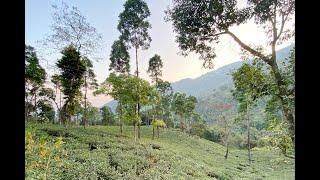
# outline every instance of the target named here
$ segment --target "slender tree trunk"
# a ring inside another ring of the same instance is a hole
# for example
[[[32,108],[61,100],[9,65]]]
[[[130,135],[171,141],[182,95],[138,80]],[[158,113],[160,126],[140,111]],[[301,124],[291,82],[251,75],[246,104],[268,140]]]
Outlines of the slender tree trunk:
[[[138,63],[138,58],[137,49],[139,48],[135,47],[136,63],[136,76],[139,77]]]
[[[65,104],[69,101],[67,99],[67,101],[64,105],[61,110],[61,114],[60,112],[61,116],[61,121],[64,127],[66,128],[66,119],[67,119],[66,115],[66,111],[67,107],[66,109],[67,104]]]
[[[140,139],[141,125],[140,121],[138,124],[138,138]]]
[[[225,159],[229,158],[228,157],[229,149],[228,137],[229,139],[229,133],[227,125],[227,121],[225,118],[225,126],[226,138],[225,136],[226,150]]]
[[[25,121],[29,122],[28,121],[28,113],[29,115],[28,109],[29,108],[25,107]]]
[[[34,103],[35,113],[35,117],[37,120],[37,93],[36,95],[37,91],[35,90],[34,99]]]
[[[77,112],[76,119],[76,124],[80,123],[79,122],[79,114]]]
[[[55,98],[54,101],[56,105],[58,104],[56,103],[55,99],[57,98],[58,94],[58,87],[56,84],[55,89]],[[57,106],[57,111],[58,113],[59,111],[59,107]],[[57,119],[59,123],[59,115],[57,118]]]
[[[140,138],[140,127],[141,123],[139,122],[137,122],[138,128],[138,133],[137,131],[138,135],[139,140]],[[139,104],[138,102],[137,108],[136,112],[137,110],[137,114],[140,118],[139,114],[140,116],[139,109]]]
[[[132,124],[134,125],[134,136],[135,142],[137,138],[136,135],[136,123]]]
[[[224,157],[225,157],[226,160],[228,157],[229,148],[229,144],[227,143],[226,149],[227,147],[226,152],[226,153]]]
[[[154,125],[153,128],[152,140],[154,140],[155,130]]]
[[[85,83],[84,81],[85,85],[85,93],[84,100],[85,106],[84,113],[83,124],[85,129],[87,122],[87,88],[86,75],[85,75],[84,79]]]
[[[157,135],[159,139],[159,126],[157,126]]]
[[[136,55],[136,70],[137,76],[139,79],[139,75],[138,60],[138,56],[137,52],[138,48],[136,45],[135,49]],[[141,124],[139,122],[138,124],[138,137],[140,140],[140,131],[141,133],[140,128]],[[139,116],[140,113],[140,104],[139,101],[137,105],[138,107],[137,112]]]
[[[122,120],[121,122],[122,114],[122,105],[120,101],[119,100],[120,112],[119,122],[120,128],[120,132],[121,136],[123,132]]]
[[[248,148],[248,158],[250,164],[251,162],[251,154],[250,139],[250,127],[249,112],[249,107],[247,102],[247,112],[246,110],[247,116],[247,142],[248,146],[247,144]]]
[[[62,118],[61,120],[62,116],[61,110],[62,106],[61,101],[62,103],[61,98],[62,98],[61,95],[62,97],[61,90],[59,87],[60,94],[60,98],[59,96],[60,101],[60,105],[59,118],[60,126],[62,123]]]
[[[184,127],[182,115],[180,115],[180,128],[182,131],[183,133],[184,131]]]
[[[29,115],[28,108],[28,95],[25,91],[25,121],[29,122],[28,121],[28,113]]]

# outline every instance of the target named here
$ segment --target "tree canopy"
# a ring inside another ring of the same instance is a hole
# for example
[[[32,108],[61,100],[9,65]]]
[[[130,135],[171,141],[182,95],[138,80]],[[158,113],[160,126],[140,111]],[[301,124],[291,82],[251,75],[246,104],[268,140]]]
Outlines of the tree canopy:
[[[150,15],[150,11],[145,1],[141,0],[127,0],[124,5],[124,11],[120,13],[119,17],[120,19],[119,23],[117,27],[121,34],[124,40],[129,43],[134,47],[137,48],[141,47],[145,49],[149,48],[151,40],[151,38],[148,33],[148,29],[151,28],[151,24],[146,20]]]

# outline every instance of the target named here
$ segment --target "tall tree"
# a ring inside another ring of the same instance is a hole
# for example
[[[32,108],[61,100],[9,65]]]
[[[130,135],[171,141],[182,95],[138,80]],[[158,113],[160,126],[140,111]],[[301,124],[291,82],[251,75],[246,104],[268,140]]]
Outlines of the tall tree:
[[[181,93],[177,92],[173,95],[172,107],[172,111],[179,116],[180,120],[180,128],[183,132],[185,128],[183,117],[184,119],[185,106],[184,106],[186,94],[185,93]]]
[[[76,6],[69,7],[66,3],[62,2],[60,7],[56,4],[52,5],[54,12],[52,16],[53,20],[53,24],[51,26],[51,33],[47,36],[43,42],[44,46],[50,46],[46,49],[52,49],[57,50],[61,52],[66,46],[72,45],[76,50],[79,54],[78,58],[80,59],[81,57],[86,58],[85,56],[93,56],[99,46],[102,39],[102,35],[98,33],[95,27],[92,26],[82,14]],[[81,67],[77,66],[76,69],[80,71]],[[84,97],[86,99],[86,93]]]
[[[130,63],[130,57],[128,51],[128,47],[126,46],[122,35],[121,37],[120,35],[119,40],[114,41],[114,42],[111,48],[110,60],[109,71],[111,71],[115,73],[123,74],[124,75],[128,75],[130,71],[130,66],[129,61]],[[122,134],[123,130],[122,125],[123,127],[123,123],[122,119],[124,118],[123,113],[124,112],[123,107],[123,103],[121,97],[123,96],[118,96],[118,105],[116,111],[119,115],[117,116],[120,128],[120,134]]]
[[[88,107],[87,112],[87,118],[91,121],[87,123],[90,123],[92,125],[97,125],[97,122],[100,120],[99,109],[100,108],[94,107],[89,103],[88,102],[87,109]]]
[[[161,96],[161,100],[159,109],[161,110],[161,119],[165,122],[167,126],[172,126],[172,123],[174,122],[170,122],[172,118],[171,108],[173,95],[173,91],[171,85],[168,81],[164,81],[160,79],[159,78],[157,85],[157,89]]]
[[[245,7],[239,8],[236,0],[224,1],[215,1],[211,0],[201,1],[179,0],[174,0],[174,4],[172,8],[168,9],[167,14],[167,20],[172,21],[174,30],[177,34],[177,41],[182,52],[185,56],[190,52],[195,52],[201,54],[200,58],[204,60],[203,67],[213,67],[212,59],[216,57],[213,46],[209,46],[219,43],[219,38],[223,35],[229,35],[235,42],[239,44],[242,49],[270,66],[272,70],[278,90],[278,94],[286,120],[290,126],[291,137],[294,143],[294,134],[295,130],[293,113],[290,109],[288,99],[287,101],[288,91],[285,89],[283,77],[280,72],[276,59],[276,45],[280,44],[294,36],[294,30],[290,26],[286,27],[294,15],[295,11],[295,0],[248,0]],[[245,24],[249,19],[253,19],[257,25],[262,25],[269,40],[269,46],[271,54],[264,53],[257,49],[246,44],[236,35],[230,29],[230,27]]]
[[[144,49],[148,49],[150,46],[151,38],[148,33],[148,29],[151,28],[151,24],[146,20],[150,15],[150,11],[148,7],[146,2],[142,0],[127,0],[124,5],[124,11],[120,13],[119,18],[120,18],[119,23],[117,27],[121,34],[125,42],[127,42],[130,46],[135,48],[136,64],[136,76],[139,77],[138,58],[138,50],[141,46],[143,50]],[[140,124],[138,124],[138,138],[140,138]],[[140,106],[138,101],[137,108],[138,114],[140,110]]]
[[[233,83],[234,81],[235,88],[233,91],[233,95],[240,103],[240,105],[238,111],[241,115],[245,114],[246,117],[241,116],[240,119],[246,119],[247,121],[247,126],[248,154],[249,162],[251,162],[251,158],[250,135],[250,110],[252,106],[257,104],[256,103],[257,99],[265,94],[267,86],[263,83],[267,81],[265,80],[265,76],[260,69],[255,69],[252,65],[248,64],[244,64],[236,71],[232,73]],[[261,86],[257,86],[258,83]]]
[[[102,124],[105,125],[113,125],[115,124],[114,119],[114,115],[110,107],[105,106],[100,109],[102,113]]]
[[[147,81],[141,79],[130,75],[125,75],[121,74],[117,76],[117,75],[112,72],[98,91],[98,93],[106,93],[111,96],[116,100],[121,99],[121,106],[123,106],[122,110],[124,110],[123,117],[128,121],[133,124],[134,130],[134,136],[136,141],[136,126],[140,123],[141,119],[140,114],[136,110],[135,106],[139,101],[143,105],[148,105],[149,97],[155,93],[156,93]]]
[[[116,109],[118,121],[119,121],[120,133],[121,135],[123,131],[122,125],[123,127],[124,112],[124,101],[126,84],[125,83],[126,74],[119,74],[117,79],[117,75],[115,73],[111,73],[108,78],[104,81],[94,93],[94,95],[100,94],[111,95],[113,99],[118,101],[118,104]]]
[[[55,73],[52,77],[51,75],[51,82],[54,84],[55,88],[55,95],[54,102],[56,105],[58,113],[58,120],[60,124],[62,123],[61,120],[61,114],[62,100],[61,79],[60,75],[56,74]],[[58,103],[56,100],[56,98],[58,95],[58,89],[60,93],[59,96],[59,106]]]
[[[25,108],[26,106],[25,113],[25,119],[28,120],[30,116],[30,112],[33,111],[37,116],[37,95],[39,90],[43,85],[46,79],[46,73],[44,68],[39,64],[39,60],[33,47],[25,45]],[[29,95],[31,95],[30,99]],[[30,101],[34,100],[34,102]]]
[[[37,102],[37,106],[38,106],[40,110],[39,115],[39,121],[42,122],[49,122],[54,123],[55,112],[53,107],[50,101],[46,99],[42,99]]]
[[[90,59],[86,57],[84,57],[80,59],[83,63],[86,69],[84,75],[84,111],[83,121],[84,129],[88,122],[87,113],[87,97],[88,89],[96,89],[98,85],[97,82],[97,80],[95,78],[96,76],[94,72],[92,63]]]
[[[55,120],[50,118],[55,117],[54,115],[51,115],[53,111],[55,114],[55,112],[52,106],[52,101],[56,106],[58,110],[58,105],[56,101],[56,95],[53,89],[51,88],[42,87],[39,92],[39,99],[38,104],[40,107],[41,111],[47,111],[41,113],[42,117],[47,116],[51,122],[55,122],[53,121]]]
[[[220,112],[219,125],[222,126],[223,131],[222,143],[226,146],[226,150],[225,159],[229,158],[228,157],[229,151],[229,141],[228,143],[230,132],[231,120],[230,115],[230,111],[232,108],[232,104],[226,103],[215,104],[215,109],[216,109]],[[228,101],[225,98],[224,102]]]
[[[192,117],[193,113],[194,115],[195,106],[197,102],[197,101],[196,97],[189,95],[191,96],[189,96],[185,99],[184,108],[186,117]],[[187,132],[190,133],[191,125],[190,126],[191,122],[191,118],[185,118],[185,121]],[[189,122],[186,121],[188,120]]]
[[[149,66],[147,72],[150,73],[150,77],[152,80],[152,82],[154,82],[157,88],[157,85],[159,81],[159,79],[162,75],[162,70],[163,64],[161,59],[159,55],[155,54],[152,58],[150,58],[149,62]]]
[[[86,70],[86,67],[79,57],[80,55],[76,48],[71,45],[67,47],[61,52],[63,54],[62,58],[58,60],[57,65],[61,72],[61,82],[63,94],[65,95],[64,99],[66,99],[63,106],[61,110],[62,115],[62,121],[65,127],[67,126],[66,120],[70,121],[71,117],[74,113],[74,109],[77,99],[81,94],[80,89],[83,83],[83,77]]]
[[[187,128],[186,123],[186,117],[190,116],[194,112],[195,106],[196,102],[197,104],[197,99],[193,96],[189,96],[187,97],[185,93],[180,93],[178,92],[173,95],[173,99],[172,104],[173,102],[172,109],[180,118],[180,128],[183,132]]]
[[[147,72],[148,73],[150,73],[150,75],[149,75],[152,80],[153,83],[155,83],[155,86],[157,89],[159,81],[161,80],[160,78],[162,75],[162,69],[161,69],[163,66],[162,61],[159,55],[155,54],[152,58],[150,58],[149,62],[149,66]],[[156,116],[157,118],[161,118],[159,116],[161,109],[161,102],[157,102],[153,101],[156,103],[152,103],[152,105],[153,115],[157,115]],[[154,119],[156,118],[153,116],[153,120]]]

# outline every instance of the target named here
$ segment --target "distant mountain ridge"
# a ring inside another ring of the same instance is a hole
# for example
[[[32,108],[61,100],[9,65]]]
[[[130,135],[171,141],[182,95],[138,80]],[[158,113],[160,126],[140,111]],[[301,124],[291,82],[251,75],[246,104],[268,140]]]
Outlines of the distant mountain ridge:
[[[242,64],[248,61],[238,61],[233,63],[226,65],[202,75],[199,77],[194,79],[188,78],[180,80],[171,84],[174,92],[181,92],[198,97],[202,97],[204,96],[213,90],[218,88],[222,86],[226,86],[228,87],[233,86],[233,83],[231,73],[239,68]],[[284,60],[289,54],[291,49],[296,45],[292,44],[288,46],[277,51],[277,59],[280,61]],[[117,101],[113,100],[103,105],[104,106],[109,106],[114,112],[117,105]]]
[[[221,86],[225,85],[229,85],[233,84],[232,79],[231,73],[240,68],[242,64],[248,62],[246,61],[238,61],[221,67],[215,70],[209,72],[199,77],[194,79],[188,78],[172,83],[173,90],[177,92],[183,92],[187,94],[192,95],[197,97],[210,90],[218,88]],[[290,51],[294,45],[295,44],[293,44],[277,51],[277,59],[280,61],[284,59],[289,55]]]

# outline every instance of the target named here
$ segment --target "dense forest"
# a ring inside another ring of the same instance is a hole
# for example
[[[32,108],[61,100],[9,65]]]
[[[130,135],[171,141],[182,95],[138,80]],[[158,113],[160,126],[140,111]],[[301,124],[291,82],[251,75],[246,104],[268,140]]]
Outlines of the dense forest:
[[[151,47],[152,37],[149,32],[152,27],[149,19],[151,13],[145,0],[126,0],[118,17],[117,31],[120,35],[110,46],[109,67],[105,68],[109,73],[104,82],[98,83],[92,57],[101,44],[102,35],[88,21],[76,6],[71,7],[65,3],[51,6],[54,11],[51,27],[52,31],[41,42],[43,47],[54,50],[59,56],[55,63],[56,73],[51,76],[41,64],[36,48],[25,44],[25,163],[25,179],[294,179],[295,141],[295,51],[294,44],[277,51],[279,45],[293,39],[295,34],[294,27],[288,26],[295,14],[295,0],[272,0],[246,1],[246,7],[239,8],[236,0],[219,1],[209,0],[198,1],[182,0],[174,0],[165,13],[164,21],[173,25],[175,39],[182,56],[187,56],[191,53],[197,54],[204,68],[213,68],[217,54],[215,50],[219,43],[221,36],[228,36],[241,47],[241,63],[233,64],[211,72],[191,82],[171,83],[163,78],[164,58],[158,53],[148,59],[137,54]],[[239,26],[252,19],[256,25],[263,28],[268,39],[268,46],[246,44],[233,32],[232,27]],[[103,95],[112,97],[114,105],[107,104],[97,108],[87,99],[91,91],[95,97]],[[151,81],[141,78],[141,62],[148,62],[147,73]],[[134,62],[135,67],[130,67],[130,62]]]

